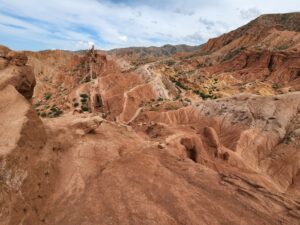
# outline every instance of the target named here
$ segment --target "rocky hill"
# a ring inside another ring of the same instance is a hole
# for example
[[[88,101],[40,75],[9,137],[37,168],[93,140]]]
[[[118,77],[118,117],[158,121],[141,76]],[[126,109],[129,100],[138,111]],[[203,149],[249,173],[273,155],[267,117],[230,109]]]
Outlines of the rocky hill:
[[[297,37],[295,41],[289,38],[293,38],[288,34],[297,34],[297,32],[300,32],[300,13],[289,13],[287,14],[271,14],[263,15],[252,21],[246,25],[241,27],[236,30],[230,32],[219,37],[211,39],[203,46],[201,50],[210,53],[217,51],[225,47],[234,47],[234,45],[238,43],[241,47],[248,48],[246,47],[263,48],[268,48],[276,50],[283,50],[295,47],[293,46],[299,44]],[[277,36],[276,40],[272,40],[274,36]],[[285,35],[289,37],[284,40]]]
[[[126,225],[237,224],[298,225],[300,220],[300,47],[299,13],[278,15],[265,15],[236,30],[209,41],[202,46],[195,47],[179,46],[165,46],[161,48],[128,48],[108,52],[91,49],[83,52],[50,51],[36,52],[15,52],[0,45],[0,224],[7,225],[75,225],[122,224]]]
[[[200,49],[201,46],[178,45],[177,45],[165,45],[161,47],[134,47],[128,48],[114,49],[107,52],[109,54],[115,55],[115,56],[124,58],[136,64],[139,63],[144,64],[148,62],[155,61],[157,61],[163,58],[172,56],[177,53],[185,53],[194,52]]]
[[[280,94],[295,91],[299,91],[300,85],[300,75],[299,69],[300,61],[299,54],[300,46],[299,17],[300,13],[289,13],[291,14],[269,15],[263,15],[244,26],[221,36],[210,40],[197,51],[193,53],[183,54],[178,54],[174,57],[173,66],[159,65],[160,69],[167,70],[170,75],[185,86],[196,90],[211,96],[224,97],[243,92],[264,95]]]

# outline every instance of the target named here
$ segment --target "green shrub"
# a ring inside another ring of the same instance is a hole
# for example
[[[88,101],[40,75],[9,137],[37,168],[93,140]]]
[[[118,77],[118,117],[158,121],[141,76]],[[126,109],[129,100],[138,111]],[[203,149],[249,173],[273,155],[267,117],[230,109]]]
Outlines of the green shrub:
[[[179,81],[175,80],[174,83],[179,87],[185,90],[189,90],[190,89],[181,83]]]
[[[82,105],[81,108],[83,112],[89,112],[89,107],[84,105]]]
[[[87,101],[87,99],[85,98],[81,98],[81,100],[80,100],[82,103],[86,103]]]
[[[49,100],[51,98],[52,94],[50,93],[45,93],[44,95],[44,99],[47,100]]]
[[[88,96],[90,95],[84,93],[80,94],[80,97],[84,99],[88,99],[90,97]]]
[[[50,108],[50,112],[48,113],[49,117],[57,117],[59,116],[64,112],[58,108],[59,107],[53,106]]]

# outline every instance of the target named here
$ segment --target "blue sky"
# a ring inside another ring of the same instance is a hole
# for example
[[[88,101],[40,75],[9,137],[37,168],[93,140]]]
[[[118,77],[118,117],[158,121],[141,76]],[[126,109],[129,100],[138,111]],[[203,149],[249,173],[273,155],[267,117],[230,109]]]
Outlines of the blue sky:
[[[236,28],[265,13],[280,13],[296,11],[300,11],[300,0],[294,0],[191,0],[73,0],[0,0],[0,43],[16,50],[66,49],[71,50],[85,49],[94,44],[100,49],[107,49],[134,46],[160,46],[166,44],[182,44],[199,45],[211,38]]]

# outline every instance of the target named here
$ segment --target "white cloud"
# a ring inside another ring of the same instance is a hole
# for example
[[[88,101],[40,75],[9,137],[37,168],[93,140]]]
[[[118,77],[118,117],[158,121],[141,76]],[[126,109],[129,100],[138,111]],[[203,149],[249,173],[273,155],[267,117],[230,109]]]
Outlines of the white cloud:
[[[88,47],[93,42],[97,48],[106,49],[118,47],[137,46],[143,46],[186,43],[195,45],[200,44],[208,39],[241,26],[261,13],[273,13],[295,11],[300,10],[300,1],[288,0],[283,1],[277,0],[243,0],[187,0],[183,1],[179,0],[133,0],[116,3],[108,0],[49,0],[45,1],[35,0],[0,0],[0,43],[14,46],[15,40],[19,39],[21,44],[15,48],[32,49],[50,49],[54,48],[69,49],[80,49]]]
[[[242,19],[246,19],[246,20],[255,18],[256,17],[260,15],[261,14],[259,10],[256,8],[248,8],[250,9],[242,10],[244,9],[240,10],[240,16]]]
[[[120,40],[126,42],[128,39],[128,37],[124,35],[123,35],[119,37]]]

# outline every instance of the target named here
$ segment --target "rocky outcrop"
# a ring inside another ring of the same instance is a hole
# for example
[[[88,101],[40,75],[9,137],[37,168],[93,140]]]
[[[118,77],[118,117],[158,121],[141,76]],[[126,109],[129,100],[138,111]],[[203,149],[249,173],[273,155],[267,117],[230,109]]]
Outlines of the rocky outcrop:
[[[300,168],[299,154],[298,149],[299,140],[296,134],[299,126],[300,114],[300,94],[296,93],[274,97],[262,97],[251,95],[241,95],[230,98],[223,99],[201,103],[199,107],[188,107],[165,112],[144,112],[137,119],[137,123],[152,121],[165,124],[172,127],[173,131],[173,137],[176,129],[178,129],[178,137],[194,134],[198,134],[198,141],[203,146],[194,150],[199,153],[200,149],[205,149],[206,154],[200,153],[206,161],[225,160],[231,166],[250,170],[256,173],[262,174],[268,180],[271,176],[272,184],[267,185],[270,189],[285,192],[293,185]],[[193,148],[191,144],[183,144],[189,149]],[[289,149],[281,156],[283,149]],[[186,141],[180,143],[188,143]]]
[[[46,135],[42,122],[31,107],[27,100],[17,92],[13,86],[9,85],[0,91],[0,175],[1,179],[0,186],[1,191],[0,194],[0,224],[19,224],[25,222],[29,214],[34,215],[35,224],[39,224],[39,219],[35,208],[41,207],[41,201],[43,194],[48,193],[50,188],[47,184],[46,179],[44,174],[47,170],[47,163],[43,161],[41,157],[42,153],[42,149],[46,141]]]
[[[9,49],[5,48],[0,50],[0,90],[4,88],[5,86],[9,85],[13,85],[22,95],[28,99],[32,98],[34,87],[36,83],[32,68],[26,65],[28,60],[27,56],[23,53],[10,51]]]
[[[1,214],[0,219],[0,223],[10,225],[24,223],[34,220],[36,225],[40,221],[38,211],[42,210],[42,199],[46,194],[50,192],[50,187],[46,180],[47,178],[44,174],[47,170],[48,164],[42,160],[42,149],[46,142],[46,135],[44,127],[41,121],[25,98],[20,94],[16,90],[13,86],[9,85],[0,91],[0,175],[1,179],[0,186],[1,191],[0,196],[0,208]],[[31,218],[28,220],[29,214]]]
[[[281,143],[285,139],[292,122],[297,128],[299,93],[280,96],[276,100],[272,97],[242,96],[203,103],[197,108],[190,107],[163,113],[152,112],[141,122],[133,123],[133,128],[111,122],[89,114],[65,115],[59,118],[44,120],[48,136],[45,157],[56,158],[53,172],[56,181],[52,180],[49,184],[56,183],[52,194],[43,196],[40,218],[45,224],[72,224],[76,223],[107,224],[221,224],[225,221],[231,224],[240,224],[242,215],[244,224],[297,224],[300,216],[296,194],[297,186],[296,182],[299,160],[298,154],[294,149],[283,153]],[[283,143],[284,149],[296,147],[299,140],[295,138],[290,144]],[[274,134],[278,135],[278,143],[259,144],[275,137]],[[29,214],[32,221],[38,221],[34,216]],[[251,131],[262,131],[257,135]],[[267,108],[258,106],[268,104]],[[258,150],[259,154],[253,153]]]
[[[50,164],[43,161],[42,157],[43,153],[42,149],[45,145],[47,139],[45,130],[42,122],[27,99],[31,98],[35,82],[34,76],[30,67],[26,67],[27,58],[24,54],[12,52],[4,47],[4,54],[1,48],[1,59],[6,61],[5,68],[0,71],[0,190],[0,224],[14,225],[15,224],[31,224],[33,220],[35,224],[39,224],[40,220],[39,216],[43,206],[42,201],[45,195],[50,194],[51,185],[47,184],[47,179],[49,182],[49,176],[44,174],[52,168],[47,168]]]

